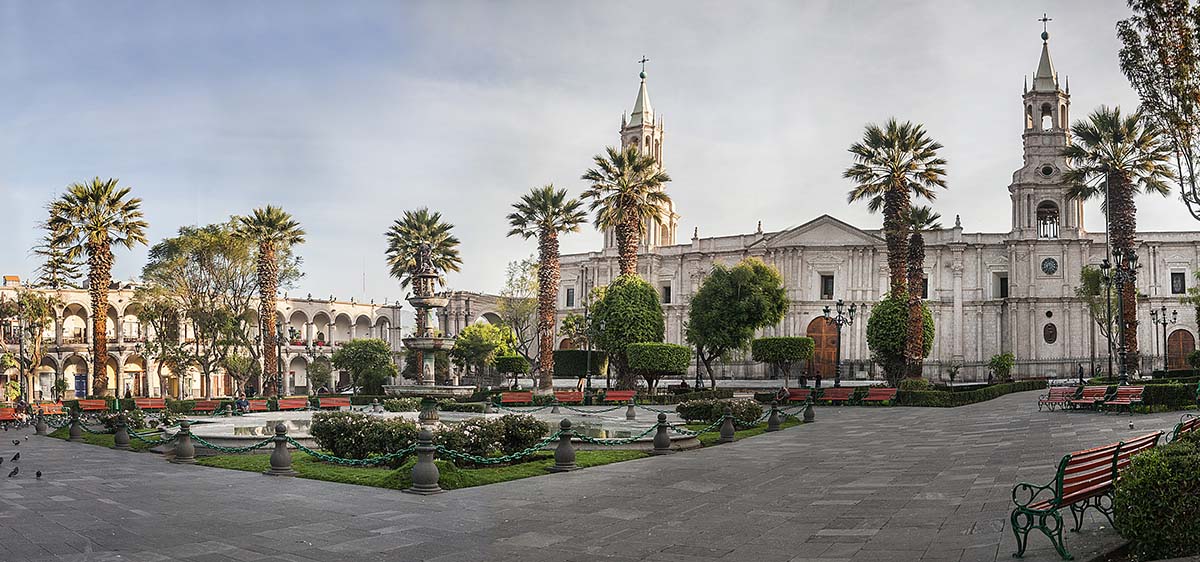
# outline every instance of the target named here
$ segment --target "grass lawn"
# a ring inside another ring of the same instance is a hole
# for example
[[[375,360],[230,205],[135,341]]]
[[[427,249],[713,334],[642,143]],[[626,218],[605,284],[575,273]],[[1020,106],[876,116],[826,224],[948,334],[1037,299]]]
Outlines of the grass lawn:
[[[88,444],[107,447],[114,448],[114,434],[95,434],[84,431],[82,434],[83,442]],[[69,429],[67,425],[54,431],[48,435],[54,438],[66,440],[69,438]],[[147,451],[151,446],[131,437],[131,449],[135,451]],[[147,436],[148,439],[156,439],[161,438],[157,435],[152,436]]]
[[[396,469],[381,467],[348,467],[316,461],[306,454],[297,452],[292,454],[292,467],[300,477],[329,481],[394,489],[403,489],[411,486],[411,470],[416,457],[411,458],[403,465]],[[440,473],[439,485],[444,489],[457,489],[508,481],[547,474],[546,469],[554,465],[552,450],[533,454],[530,461],[511,465],[477,468],[459,468],[448,461],[436,460]],[[270,454],[254,454],[250,455],[229,455],[198,457],[197,464],[206,466],[258,472],[263,472],[269,468]],[[636,450],[603,450],[599,451],[577,451],[576,464],[582,468],[596,466],[646,457],[648,453]]]

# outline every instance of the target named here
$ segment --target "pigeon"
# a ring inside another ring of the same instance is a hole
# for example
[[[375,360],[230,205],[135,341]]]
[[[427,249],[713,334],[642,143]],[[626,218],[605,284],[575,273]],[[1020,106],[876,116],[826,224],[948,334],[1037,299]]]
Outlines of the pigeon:
[[[11,442],[15,445],[19,445],[20,444],[20,440],[14,440]]]
[[[14,454],[14,455],[11,459],[12,462],[14,462],[18,461],[20,457],[20,453],[18,452]]]
[[[15,477],[19,472],[19,467],[14,467],[13,469],[8,475],[9,478]]]
[[[40,479],[42,476],[42,472],[39,470],[35,472],[35,477]]]
[[[29,437],[27,434],[24,439],[26,440],[24,441],[28,441]]]

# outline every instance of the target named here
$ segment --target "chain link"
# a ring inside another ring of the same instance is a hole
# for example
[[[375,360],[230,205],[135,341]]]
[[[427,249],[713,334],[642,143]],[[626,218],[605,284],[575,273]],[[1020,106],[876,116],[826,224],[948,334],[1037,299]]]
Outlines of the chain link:
[[[189,431],[188,433],[196,443],[208,448],[221,452],[234,454],[247,452],[262,448],[269,445],[273,442],[273,437],[268,438],[255,444],[244,447],[225,447],[211,443],[193,434]]]
[[[545,438],[541,441],[523,450],[499,457],[484,457],[473,455],[450,449],[442,445],[436,445],[435,448],[439,454],[443,454],[451,458],[464,460],[478,464],[489,465],[500,464],[515,461],[538,452],[548,444],[558,439],[561,435],[561,431],[558,431]]]
[[[626,438],[594,438],[587,436],[578,434],[575,436],[584,442],[604,446],[617,446],[632,443],[644,437],[657,429],[658,425],[656,423],[638,435]]]
[[[414,452],[417,446],[415,443],[404,449],[391,453],[360,459],[353,459],[343,458],[328,454],[309,448],[298,441],[291,437],[287,437],[287,442],[296,448],[312,457],[322,461],[347,466],[371,466],[388,463],[388,462],[401,459]]]
[[[175,434],[161,439],[146,439],[143,435],[136,432],[129,432],[130,437],[151,446],[155,446],[171,442],[175,440]]]
[[[597,414],[610,412],[627,407],[624,405],[619,405],[614,407],[597,410],[586,410],[570,406],[560,404],[560,407],[565,408],[571,411],[584,414]]]
[[[696,437],[703,434],[716,430],[724,421],[724,416],[708,426],[699,430],[694,431],[683,428],[676,427],[675,425],[669,425],[671,430],[686,436]]]
[[[677,410],[669,409],[662,409],[651,407],[646,405],[636,404],[637,408],[642,408],[656,413],[675,414]]]
[[[498,404],[493,404],[496,408],[513,412],[526,414],[533,413],[553,407],[553,404],[550,404],[535,408],[529,409],[517,409],[500,405]]]

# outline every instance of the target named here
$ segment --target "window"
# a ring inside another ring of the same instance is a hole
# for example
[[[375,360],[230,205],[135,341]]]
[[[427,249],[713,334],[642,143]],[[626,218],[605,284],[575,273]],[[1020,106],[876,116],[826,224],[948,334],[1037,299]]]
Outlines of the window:
[[[664,285],[661,287],[662,303],[666,304],[670,304],[672,302],[671,285]]]
[[[1171,272],[1171,290],[1172,294],[1186,294],[1186,278],[1184,272]]]
[[[922,277],[922,299],[929,299],[929,281],[927,277]]]
[[[566,301],[566,308],[573,308],[575,305],[575,292],[574,288],[567,288],[565,297]]]
[[[1008,298],[1009,292],[1008,276],[1007,272],[994,273],[993,286],[993,298]]]
[[[820,275],[820,300],[832,300],[834,291],[834,275]]]

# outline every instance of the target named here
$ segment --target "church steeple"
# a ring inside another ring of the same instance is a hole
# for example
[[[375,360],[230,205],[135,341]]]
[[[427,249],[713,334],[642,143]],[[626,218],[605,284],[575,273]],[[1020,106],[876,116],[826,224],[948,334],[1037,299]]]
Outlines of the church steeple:
[[[1048,45],[1049,33],[1045,29],[1041,35],[1043,42],[1039,63],[1034,75],[1033,87],[1035,91],[1041,91],[1050,92],[1057,91],[1059,86],[1057,74],[1055,73],[1049,52]],[[1050,18],[1045,18],[1047,22]]]
[[[645,123],[654,124],[654,116],[647,89],[646,82],[646,74],[644,70],[640,74],[641,81],[638,94],[627,126],[639,126]]]

